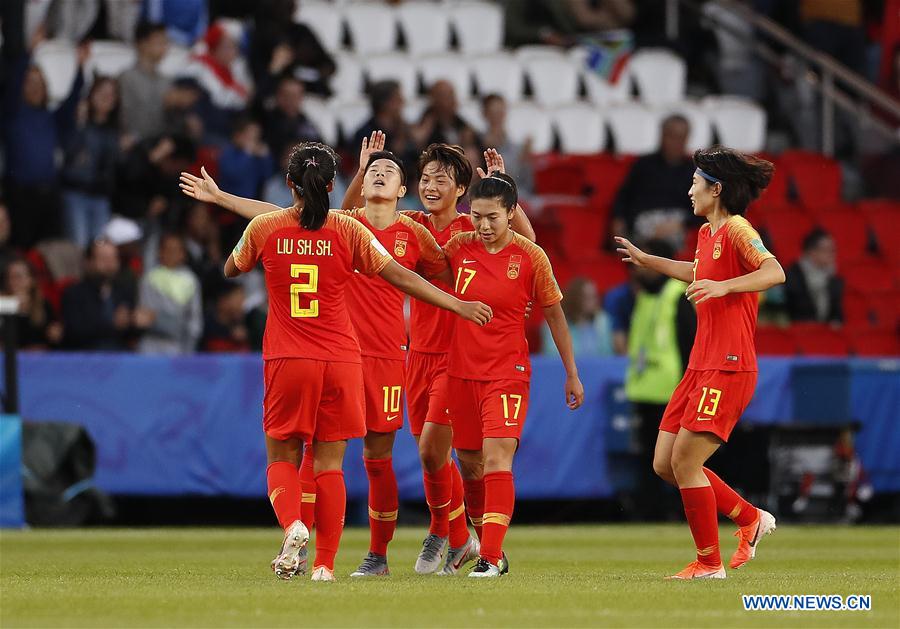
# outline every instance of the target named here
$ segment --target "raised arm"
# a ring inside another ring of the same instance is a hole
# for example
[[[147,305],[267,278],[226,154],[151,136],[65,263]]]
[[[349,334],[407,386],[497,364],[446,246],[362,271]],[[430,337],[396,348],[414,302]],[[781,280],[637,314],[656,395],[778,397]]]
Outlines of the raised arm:
[[[182,172],[180,176],[180,188],[185,195],[202,202],[215,204],[249,220],[259,215],[281,210],[279,206],[261,201],[237,196],[220,190],[213,178],[208,174],[205,167],[201,167],[201,178],[187,172]]]
[[[495,172],[505,173],[505,163],[501,153],[492,147],[484,151],[485,165],[485,170],[477,166],[476,171],[479,177],[484,178]],[[528,217],[520,205],[518,203],[511,221],[510,228],[517,233],[523,236],[532,242],[536,242],[536,235]]]
[[[348,210],[365,205],[362,187],[366,166],[370,156],[373,152],[384,150],[386,135],[383,131],[376,130],[368,137],[362,137],[358,169],[348,187],[341,205],[341,210]]]
[[[567,374],[565,387],[566,403],[569,408],[573,410],[581,406],[584,400],[584,388],[579,378],[569,329],[560,302],[543,309],[545,318],[549,328],[555,345],[561,358]]]
[[[623,255],[623,261],[628,262],[640,267],[645,267],[686,283],[692,282],[694,278],[694,263],[690,262],[673,260],[647,254],[637,247],[624,237],[616,236],[615,240],[620,247],[616,251]]]
[[[415,273],[403,267],[392,259],[379,275],[388,282],[403,292],[415,298],[440,308],[453,312],[463,318],[483,326],[491,320],[492,314],[490,307],[480,302],[465,302],[441,290]]]

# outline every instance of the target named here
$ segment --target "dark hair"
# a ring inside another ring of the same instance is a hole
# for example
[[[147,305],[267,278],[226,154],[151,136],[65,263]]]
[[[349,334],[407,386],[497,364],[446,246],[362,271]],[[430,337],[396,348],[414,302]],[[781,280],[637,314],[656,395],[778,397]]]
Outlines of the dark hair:
[[[663,129],[667,126],[672,123],[682,123],[690,129],[690,123],[686,116],[679,113],[674,113],[665,117],[663,120],[660,128]]]
[[[488,176],[479,180],[472,188],[470,194],[470,200],[481,199],[499,199],[506,209],[511,210],[515,208],[518,200],[517,187],[513,178],[507,174],[495,171]]]
[[[338,158],[331,146],[316,142],[304,142],[294,147],[289,159],[288,176],[298,196],[304,200],[304,204],[299,223],[303,228],[313,231],[321,229],[326,221],[330,207],[328,185],[334,180]]]
[[[113,246],[118,253],[118,248],[112,240],[105,236],[99,236],[89,243],[85,250],[85,259],[89,261],[94,259],[98,248],[102,245],[108,245]]]
[[[246,130],[250,126],[254,124],[259,124],[258,121],[251,116],[242,114],[234,118],[231,124],[231,132],[232,136],[239,134]]]
[[[94,113],[92,99],[96,91],[106,83],[112,84],[116,93],[116,105],[109,113],[107,119],[102,126],[107,127],[112,127],[118,125],[118,114],[120,103],[118,79],[110,76],[95,76],[86,99],[88,107],[88,119],[93,123]]]
[[[139,22],[135,28],[135,42],[139,43],[147,39],[158,32],[166,32],[166,24],[144,20]]]
[[[506,102],[503,96],[497,93],[491,93],[484,96],[481,101],[481,105],[482,109],[487,108],[492,102],[497,101]]]
[[[575,323],[584,319],[590,314],[592,319],[596,313],[589,313],[584,310],[584,291],[585,287],[593,285],[596,290],[596,284],[589,278],[582,276],[575,276],[568,284],[565,289],[563,300],[561,304],[565,317],[569,324]]]
[[[407,176],[404,164],[400,158],[391,151],[383,150],[372,153],[370,156],[365,167],[366,172],[375,160],[384,159],[394,162],[400,170],[402,181],[405,184]]]
[[[809,232],[804,238],[802,244],[802,251],[807,252],[815,248],[824,240],[832,238],[829,232],[819,227],[816,227]]]
[[[370,105],[374,116],[377,115],[383,110],[385,106],[400,90],[400,83],[394,80],[382,80],[372,84],[369,95]]]
[[[721,201],[726,210],[733,215],[743,215],[751,201],[755,200],[768,185],[774,173],[774,166],[771,162],[728,148],[717,145],[707,149],[697,150],[692,157],[695,167],[701,169],[707,174],[720,180],[722,184]]]
[[[437,162],[441,170],[450,175],[458,186],[463,186],[464,190],[462,197],[466,194],[473,176],[473,170],[462,146],[439,143],[432,143],[419,155],[418,163],[420,178],[426,165],[432,162]]]

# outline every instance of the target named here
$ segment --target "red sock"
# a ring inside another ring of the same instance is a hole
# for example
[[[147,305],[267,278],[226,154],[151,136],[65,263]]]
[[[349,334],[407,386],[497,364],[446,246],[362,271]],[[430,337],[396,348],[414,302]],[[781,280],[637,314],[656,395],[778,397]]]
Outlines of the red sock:
[[[748,526],[754,522],[758,513],[756,508],[743,498],[712,471],[704,467],[703,470],[709,481],[714,491],[718,513],[724,515],[741,527]]]
[[[502,547],[504,538],[509,526],[513,513],[515,498],[514,478],[513,473],[504,471],[484,474],[484,500],[483,531],[481,546],[481,557],[493,564],[497,565],[502,556]]]
[[[712,567],[717,567],[721,565],[718,537],[718,525],[715,494],[711,486],[680,489],[686,517],[697,549],[697,560],[704,565]]]
[[[397,483],[391,458],[380,460],[363,458],[369,482],[369,496],[368,500],[370,533],[370,552],[386,556],[388,544],[392,539],[396,528],[399,503]]]
[[[449,537],[449,514],[452,497],[452,481],[450,465],[448,462],[435,473],[424,472],[424,486],[426,499],[431,515],[430,533],[442,537]]]
[[[286,530],[294,522],[300,519],[300,485],[297,468],[293,463],[278,461],[270,464],[266,469],[268,495],[280,525]]]
[[[313,466],[314,462],[313,448],[307,445],[299,472],[300,481],[302,490],[301,507],[301,519],[308,529],[312,531],[314,527],[315,521],[316,485]]]
[[[344,523],[346,504],[346,491],[343,472],[339,470],[328,470],[315,476],[317,492],[316,511],[317,534],[315,540],[315,560],[314,567],[325,566],[330,570],[334,570],[334,561],[339,545]]]
[[[469,538],[469,531],[467,525],[464,498],[463,481],[457,465],[455,461],[451,460],[450,465],[451,487],[451,502],[448,515],[449,521],[449,544],[451,548],[457,548],[465,544]]]
[[[480,541],[482,537],[482,519],[484,512],[484,506],[485,500],[484,491],[484,479],[464,479],[465,504],[469,519],[471,522]]]

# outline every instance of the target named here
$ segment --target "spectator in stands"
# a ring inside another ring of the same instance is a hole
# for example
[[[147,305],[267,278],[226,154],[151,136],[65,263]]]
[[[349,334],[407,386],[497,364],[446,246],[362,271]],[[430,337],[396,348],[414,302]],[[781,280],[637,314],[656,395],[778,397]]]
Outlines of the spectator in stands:
[[[5,190],[12,220],[12,242],[19,247],[29,248],[40,238],[58,233],[60,210],[59,189],[55,153],[61,142],[74,126],[79,98],[84,81],[82,69],[89,53],[88,45],[80,45],[77,50],[77,71],[68,95],[55,110],[49,109],[47,80],[38,66],[32,64],[30,55],[25,53],[16,58],[7,78],[3,100],[2,123],[5,146]],[[43,40],[43,30],[39,29],[31,43],[31,51]]]
[[[141,281],[139,295],[139,308],[148,314],[138,349],[143,353],[185,354],[194,352],[202,333],[203,321],[201,286],[196,276],[186,264],[187,256],[184,239],[180,234],[168,233],[161,236],[159,248],[159,265],[145,274]]]
[[[160,135],[166,130],[165,125],[164,107],[167,101],[171,84],[170,79],[160,74],[158,68],[168,49],[169,41],[164,24],[145,22],[138,23],[135,32],[135,43],[137,58],[135,65],[121,74],[119,80],[121,106],[120,111],[120,128],[123,133],[131,135],[140,140]]]
[[[532,156],[530,142],[522,144],[513,141],[509,136],[506,129],[507,107],[505,99],[498,94],[489,94],[482,99],[482,112],[487,128],[481,138],[483,146],[487,148],[494,148],[503,155],[505,166],[505,171],[513,177],[517,184],[520,199],[529,197],[533,195],[533,179]]]
[[[145,20],[163,24],[166,26],[169,39],[179,45],[190,48],[205,32],[208,24],[207,0],[144,0],[142,16]]]
[[[261,137],[261,129],[259,123],[249,117],[241,117],[234,124],[231,141],[224,149],[219,160],[219,173],[221,186],[239,196],[257,198],[262,185],[273,171],[274,165],[268,149]]]
[[[201,345],[203,350],[209,352],[244,352],[250,348],[248,331],[245,321],[244,307],[245,295],[243,286],[236,282],[223,282],[216,295],[214,307],[208,312],[205,323],[203,339]]]
[[[203,144],[205,133],[204,119],[210,107],[209,98],[194,79],[187,77],[181,77],[172,82],[171,86],[166,95],[164,114],[164,126],[168,133],[185,136],[197,144]]]
[[[66,236],[75,242],[83,249],[100,234],[111,215],[111,195],[119,149],[119,139],[116,127],[116,110],[118,106],[118,87],[116,79],[107,78],[96,78],[79,115],[78,125],[65,143],[65,159],[62,173],[65,228]]]
[[[786,272],[785,296],[788,315],[792,321],[815,321],[839,324],[843,322],[842,302],[844,287],[843,279],[836,275],[836,246],[832,237],[824,230],[816,228],[804,238],[802,257]]]
[[[477,145],[477,133],[458,115],[458,102],[453,85],[445,80],[438,80],[430,87],[428,98],[428,105],[419,123],[413,129],[413,139],[420,150],[433,143],[439,143],[463,145]]]
[[[187,210],[185,222],[185,245],[187,253],[187,263],[199,279],[203,285],[207,285],[213,278],[217,279],[221,272],[221,266],[224,261],[219,227],[213,218],[212,209],[208,204],[196,202]]]
[[[115,245],[105,239],[98,239],[91,244],[87,253],[84,279],[65,290],[62,300],[62,315],[64,327],[64,344],[67,348],[77,350],[122,350],[127,348],[127,342],[135,322],[135,294],[114,281],[120,269],[119,255]]]
[[[609,316],[612,333],[612,347],[615,355],[623,355],[627,354],[628,335],[630,327],[631,317],[635,301],[636,284],[632,268],[629,266],[630,279],[609,289],[603,298],[603,309]]]
[[[618,192],[613,205],[611,232],[616,234],[627,233],[631,237],[645,240],[653,238],[668,240],[678,251],[684,243],[685,227],[696,223],[687,192],[694,169],[693,163],[685,145],[690,131],[689,123],[685,117],[676,114],[667,117],[662,124],[660,149],[654,153],[640,157],[635,161]]]
[[[4,198],[0,197],[0,268],[4,268],[11,259],[17,255],[10,242],[11,236],[11,222],[8,207]]]
[[[167,225],[175,225],[179,217],[178,210],[187,205],[183,195],[179,193],[178,182],[180,172],[189,169],[196,157],[196,149],[194,143],[186,137],[165,135],[138,143],[124,157],[119,167],[115,205],[117,213],[136,219],[156,219],[163,218]]]
[[[254,18],[254,30],[252,39],[251,64],[254,74],[261,82],[259,92],[263,98],[274,90],[278,78],[285,75],[293,76],[302,82],[308,93],[324,96],[330,95],[329,80],[336,70],[335,61],[322,45],[314,32],[305,24],[295,22],[296,0],[259,0]]]
[[[385,80],[374,83],[370,88],[369,97],[372,115],[353,135],[353,142],[348,148],[354,155],[358,152],[360,144],[363,138],[369,138],[374,131],[380,130],[384,132],[386,136],[385,148],[397,155],[407,163],[414,163],[418,155],[418,150],[412,135],[412,130],[403,117],[405,101],[400,84],[394,80]]]
[[[624,28],[630,25],[634,20],[636,12],[633,0],[502,0],[506,18],[505,33],[507,46],[514,47],[529,44],[542,44],[566,47],[576,43],[579,34]]]
[[[282,155],[286,145],[298,141],[320,141],[321,137],[317,128],[302,111],[304,95],[304,88],[302,82],[291,76],[284,76],[278,83],[274,101],[274,107],[265,113],[265,139],[273,155]]]
[[[58,345],[63,335],[63,327],[58,321],[51,305],[44,297],[40,289],[33,267],[24,258],[13,258],[3,267],[2,288],[2,295],[18,298],[18,305],[16,329],[18,345],[21,349],[42,349]]]
[[[864,26],[863,0],[800,0],[800,13],[805,39],[814,47],[830,55],[854,71],[866,76],[866,50],[867,44]]]
[[[601,309],[596,286],[589,278],[577,277],[569,282],[563,297],[563,310],[571,332],[573,348],[577,356],[613,356],[610,318]],[[559,355],[550,333],[550,327],[544,322],[541,331],[543,353],[547,355]]]

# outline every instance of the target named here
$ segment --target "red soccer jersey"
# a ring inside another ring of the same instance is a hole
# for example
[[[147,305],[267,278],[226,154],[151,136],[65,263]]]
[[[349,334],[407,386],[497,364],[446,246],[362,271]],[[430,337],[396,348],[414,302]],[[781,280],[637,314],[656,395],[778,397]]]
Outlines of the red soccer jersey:
[[[754,337],[758,310],[758,293],[731,293],[721,298],[712,298],[697,305],[697,330],[688,368],[698,370],[757,371]],[[764,260],[774,257],[764,246],[758,233],[743,216],[731,216],[715,234],[711,233],[711,226],[707,223],[700,229],[694,264],[694,279],[728,280],[758,269]]]
[[[380,277],[357,274],[350,283],[347,295],[347,301],[358,338],[362,355],[383,358],[404,360],[408,342],[403,310],[404,294]],[[448,266],[444,254],[428,230],[418,223],[402,215],[396,222],[382,230],[376,230],[366,218],[364,209],[356,209],[347,213],[369,229],[399,264],[428,278],[442,273]]]
[[[547,307],[562,301],[562,296],[545,253],[538,245],[515,233],[513,239],[504,249],[495,254],[489,253],[476,233],[465,233],[453,237],[444,248],[454,275],[456,296],[468,301],[482,301],[493,309],[493,319],[484,327],[458,318],[450,347],[448,375],[473,380],[529,380],[531,371],[527,341],[525,335],[525,315],[527,303],[533,300],[539,307]]]
[[[331,211],[323,228],[314,232],[300,227],[298,212],[292,208],[258,216],[251,221],[233,253],[235,264],[241,271],[248,272],[261,258],[264,268],[269,300],[269,310],[263,344],[263,359],[304,358],[324,361],[360,363],[359,343],[351,323],[345,298],[345,289],[355,270],[367,275],[379,274],[391,261],[391,256],[367,229],[357,220]]]
[[[411,303],[411,317],[410,332],[411,348],[416,351],[427,353],[446,353],[449,349],[455,317],[453,313],[413,299]],[[427,228],[440,246],[445,246],[456,234],[475,231],[469,215],[459,214],[443,231],[436,230],[424,212],[412,211],[403,214]],[[451,292],[453,288],[440,282],[433,282],[435,286],[447,292]]]

